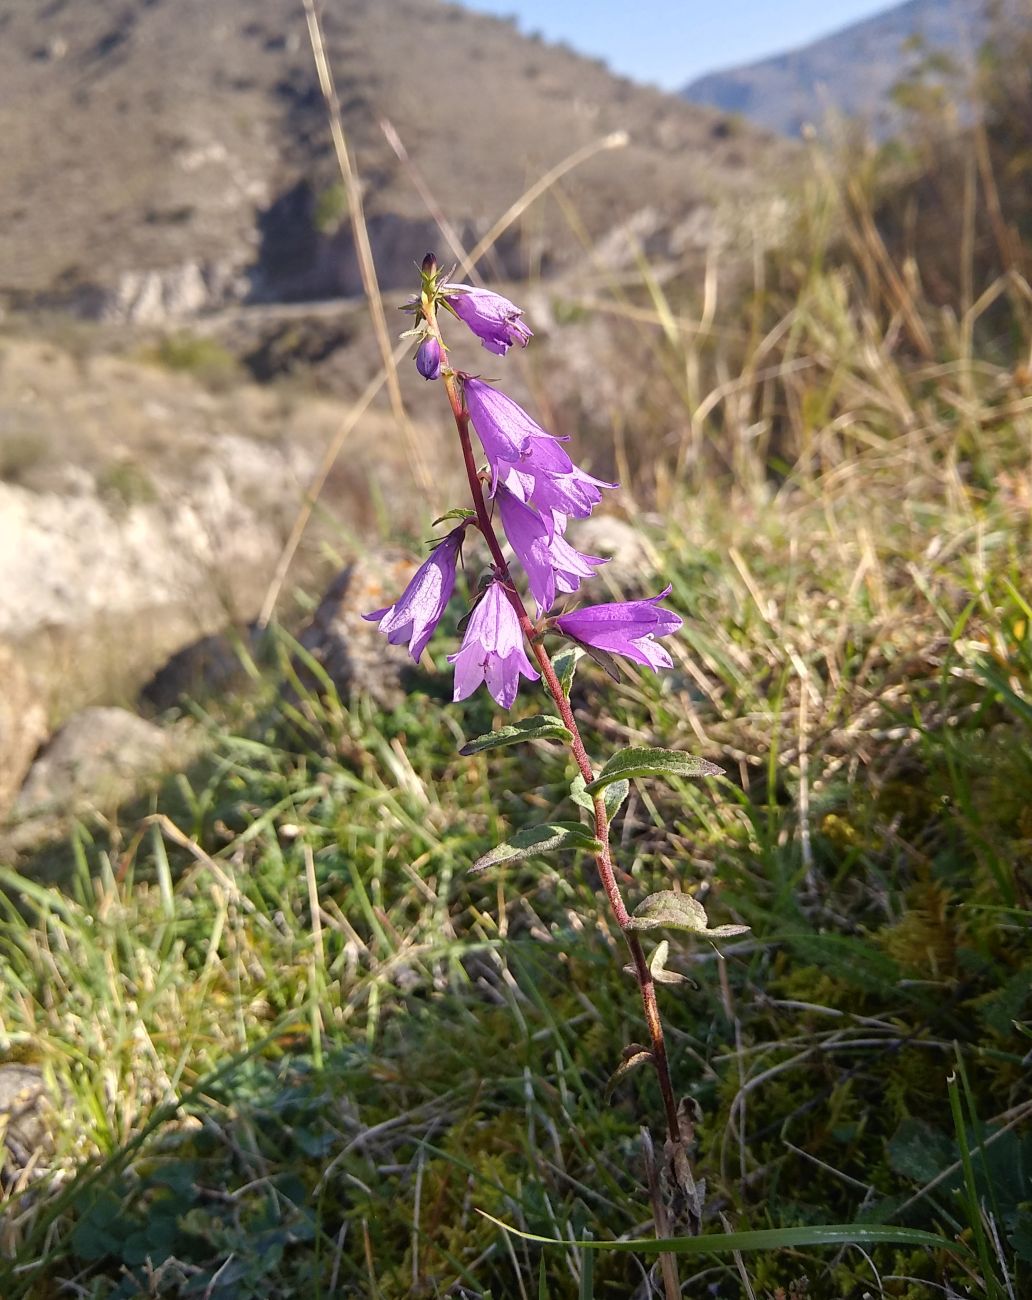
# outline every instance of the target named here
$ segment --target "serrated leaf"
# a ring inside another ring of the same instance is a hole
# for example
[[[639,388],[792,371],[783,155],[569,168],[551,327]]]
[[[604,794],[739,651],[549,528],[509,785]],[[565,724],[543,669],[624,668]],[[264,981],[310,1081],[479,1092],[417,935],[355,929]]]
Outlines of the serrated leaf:
[[[537,715],[508,725],[500,729],[476,738],[460,748],[459,753],[464,756],[469,756],[482,751],[525,741],[546,740],[556,740],[567,742],[572,739],[571,734],[559,718],[549,715]]]
[[[584,656],[584,650],[578,645],[572,645],[563,648],[553,656],[551,662],[559,680],[564,695],[569,698],[578,662]]]
[[[637,747],[620,751],[609,759],[595,780],[586,786],[588,794],[594,793],[617,781],[633,777],[666,776],[685,778],[702,776],[721,775],[724,769],[708,761],[677,751],[648,747]]]
[[[603,846],[579,823],[555,822],[522,829],[513,836],[476,860],[469,870],[471,874],[478,873],[492,866],[507,862],[516,861],[558,849],[580,849],[593,854],[600,852]]]
[[[627,927],[637,931],[644,931],[660,928],[671,928],[700,934],[710,938],[728,938],[748,932],[749,926],[732,924],[710,927],[703,905],[692,896],[673,891],[658,891],[645,899],[634,911]]]
[[[623,1053],[623,1060],[607,1081],[604,1093],[607,1103],[621,1080],[640,1066],[653,1060],[653,1054],[649,1049],[640,1044],[634,1043],[627,1046]]]

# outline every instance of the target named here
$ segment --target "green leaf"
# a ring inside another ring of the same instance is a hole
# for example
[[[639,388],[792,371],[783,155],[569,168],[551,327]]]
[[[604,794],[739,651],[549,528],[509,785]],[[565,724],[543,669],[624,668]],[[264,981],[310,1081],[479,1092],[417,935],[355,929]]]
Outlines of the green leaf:
[[[629,1045],[624,1049],[622,1062],[610,1077],[606,1085],[604,1094],[606,1102],[610,1100],[615,1089],[622,1080],[641,1065],[653,1060],[653,1053],[647,1048],[640,1044],[634,1043]]]
[[[471,874],[481,872],[489,867],[502,863],[520,860],[556,849],[580,849],[593,854],[601,851],[602,845],[580,823],[554,822],[520,830],[509,840],[497,846],[476,860],[469,870]]]
[[[629,782],[625,780],[617,781],[606,787],[604,794],[604,802],[608,819],[612,820],[629,793]],[[582,775],[578,773],[571,783],[571,798],[574,803],[594,814],[594,802]]]
[[[102,1190],[86,1208],[72,1230],[71,1239],[75,1252],[84,1259],[92,1262],[117,1253],[125,1234],[126,1219],[122,1202],[111,1190]]]
[[[465,757],[490,749],[525,741],[544,740],[556,740],[567,742],[572,739],[571,734],[558,717],[547,715],[538,715],[508,725],[496,731],[480,736],[461,747],[459,753]]]
[[[723,774],[723,769],[708,761],[677,751],[647,747],[637,747],[621,751],[608,760],[596,779],[585,787],[590,795],[617,781],[633,777],[664,776],[683,778]]]
[[[612,680],[619,683],[621,679],[619,666],[613,656],[603,649],[583,643],[578,643],[579,647],[583,649],[584,653],[603,669]]]
[[[594,1256],[588,1251],[584,1251],[581,1260],[581,1277],[579,1291],[579,1300],[594,1300],[595,1295],[593,1267]],[[581,1237],[581,1241],[590,1241],[591,1236],[590,1229],[586,1229]]]
[[[669,942],[664,939],[657,946],[649,958],[649,969],[654,982],[669,985],[676,985],[688,982],[688,977],[680,973],[666,969],[666,963],[669,953]]]
[[[564,695],[569,698],[578,662],[584,653],[583,649],[575,644],[564,648],[552,656],[551,662],[559,680]]]
[[[688,983],[694,988],[698,987],[693,980],[684,974],[666,969],[666,963],[669,953],[669,942],[664,939],[657,944],[648,961],[649,970],[654,983],[673,985]],[[631,963],[623,966],[623,971],[637,980],[637,967]]]
[[[767,1229],[671,1238],[649,1238],[613,1241],[581,1241],[581,1248],[644,1254],[672,1253],[690,1256],[731,1253],[735,1251],[763,1251],[787,1248],[822,1246],[896,1244],[939,1250],[948,1249],[965,1258],[971,1258],[971,1251],[962,1243],[927,1231],[882,1225],[858,1224],[836,1224]],[[550,1238],[522,1231],[479,1209],[479,1214],[507,1232],[526,1240],[543,1244],[569,1247],[569,1242],[563,1239]]]
[[[455,507],[434,520],[432,526],[436,526],[444,522],[455,519],[464,520],[475,516],[476,511],[468,507]]]
[[[957,1162],[957,1145],[949,1137],[920,1118],[907,1116],[902,1118],[888,1144],[887,1151],[890,1167],[898,1173],[920,1184],[929,1182]],[[950,1190],[957,1191],[955,1184]]]
[[[733,924],[710,927],[703,905],[692,896],[674,891],[660,891],[649,896],[635,909],[627,928],[639,931],[644,931],[659,928],[670,928],[701,934],[711,938],[726,938],[748,932],[749,926]]]
[[[630,785],[627,779],[614,782],[606,787],[604,793],[604,801],[608,819],[611,820],[616,814],[629,793]]]
[[[594,801],[586,792],[586,785],[583,776],[578,772],[571,782],[571,799],[575,804],[593,814],[594,810]]]

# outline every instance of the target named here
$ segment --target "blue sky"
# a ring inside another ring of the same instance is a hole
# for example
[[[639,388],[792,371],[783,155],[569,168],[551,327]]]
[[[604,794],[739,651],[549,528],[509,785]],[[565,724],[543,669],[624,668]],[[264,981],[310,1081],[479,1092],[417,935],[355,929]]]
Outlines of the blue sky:
[[[703,73],[758,59],[802,44],[893,6],[892,0],[460,0],[469,8],[499,15],[517,15],[521,32],[537,31],[550,41],[564,41],[583,54],[604,58],[614,71],[673,90]]]

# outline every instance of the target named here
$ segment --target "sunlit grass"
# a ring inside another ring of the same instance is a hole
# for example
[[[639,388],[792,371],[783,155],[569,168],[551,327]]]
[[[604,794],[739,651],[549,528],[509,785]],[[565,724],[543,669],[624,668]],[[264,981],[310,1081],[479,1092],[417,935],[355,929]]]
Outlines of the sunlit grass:
[[[661,991],[676,1084],[698,1107],[696,1175],[708,1183],[706,1231],[784,1229],[779,1248],[681,1265],[687,1294],[852,1296],[1022,1295],[1032,1268],[1030,1055],[1032,698],[1031,405],[1014,370],[1029,344],[1016,311],[1010,353],[980,323],[1004,292],[1023,296],[1016,272],[956,313],[931,307],[912,278],[864,282],[864,255],[882,265],[867,222],[845,231],[826,187],[813,204],[811,238],[770,264],[748,303],[702,305],[644,268],[640,290],[602,293],[639,395],[633,436],[612,412],[627,514],[648,530],[662,581],[687,620],[672,672],[613,681],[582,665],[571,697],[596,760],[627,743],[683,749],[720,763],[727,776],[702,783],[634,784],[612,835],[630,904],[654,889],[683,888],[705,899],[711,919],[752,927],[722,950],[676,939],[667,964],[691,982]],[[627,1044],[643,1036],[635,989],[588,861],[571,855],[469,877],[468,865],[518,827],[576,813],[567,797],[573,770],[560,747],[535,743],[461,759],[458,746],[500,721],[486,695],[450,705],[443,642],[432,647],[437,665],[394,711],[300,686],[283,633],[279,666],[247,702],[208,702],[206,758],[116,825],[79,829],[51,886],[7,870],[0,878],[0,1049],[43,1068],[55,1098],[54,1149],[5,1187],[0,1294],[7,1297],[446,1295],[631,1296],[652,1261],[601,1252],[590,1267],[580,1243],[649,1233],[641,1125],[661,1112],[648,1070],[605,1090]],[[794,1245],[786,1230],[840,1223],[901,1225],[940,1234],[941,1247]],[[565,1246],[548,1247],[504,1234],[478,1211]]]

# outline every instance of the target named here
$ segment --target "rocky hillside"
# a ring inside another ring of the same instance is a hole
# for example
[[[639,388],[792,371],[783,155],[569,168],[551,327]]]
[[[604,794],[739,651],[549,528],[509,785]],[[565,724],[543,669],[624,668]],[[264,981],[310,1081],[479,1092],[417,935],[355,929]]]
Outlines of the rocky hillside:
[[[1030,9],[1026,0],[990,4],[983,0],[911,0],[806,46],[749,65],[710,74],[691,82],[681,93],[689,102],[743,115],[752,122],[785,135],[798,135],[806,124],[820,125],[829,112],[864,119],[878,136],[889,134],[899,121],[899,110],[892,94],[893,88],[918,73],[937,81],[971,65],[979,46],[991,32],[993,12],[1008,20]],[[948,66],[933,56],[947,55]]]
[[[357,293],[360,285],[301,4],[287,0],[0,0],[0,172],[0,298],[16,306],[48,301],[92,316],[158,322],[228,302],[322,298]],[[772,174],[780,156],[758,132],[730,130],[725,116],[613,77],[602,65],[518,34],[512,24],[432,0],[326,0],[323,21],[347,133],[356,155],[381,279],[387,288],[409,281],[414,253],[439,240],[412,178],[387,144],[381,123],[390,120],[448,219],[470,243],[548,167],[589,141],[618,130],[630,133],[629,147],[596,158],[562,183],[563,209],[552,197],[536,205],[499,246],[501,270],[512,276],[557,267],[583,251],[581,236],[600,241],[629,223],[661,252],[708,239],[716,205],[756,193],[758,177]],[[584,225],[576,237],[570,231],[570,206]]]

